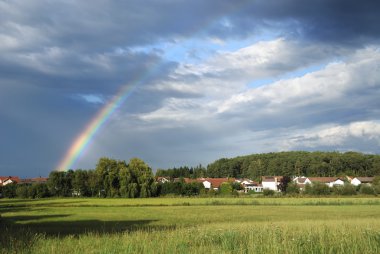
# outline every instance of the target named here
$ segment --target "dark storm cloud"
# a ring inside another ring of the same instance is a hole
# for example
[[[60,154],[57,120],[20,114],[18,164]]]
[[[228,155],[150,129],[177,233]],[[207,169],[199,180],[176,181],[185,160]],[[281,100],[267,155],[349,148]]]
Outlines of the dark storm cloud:
[[[227,14],[234,10],[235,4],[239,6],[241,1],[144,1],[143,3],[138,1],[91,1],[91,4],[78,2],[57,1],[53,2],[47,1],[32,1],[25,3],[21,1],[9,2],[3,2],[1,6],[6,11],[0,20],[5,23],[6,28],[16,27],[14,23],[23,25],[16,28],[30,30],[37,29],[35,35],[45,36],[46,45],[79,48],[86,51],[96,51],[108,50],[110,46],[121,47],[137,45],[150,44],[160,39],[167,39],[174,36],[192,36],[206,27],[211,22],[223,15]],[[8,24],[9,20],[13,21]]]
[[[346,45],[350,44],[355,45],[365,44],[379,41],[380,29],[378,25],[380,22],[380,2],[373,0],[358,1],[354,0],[326,0],[314,1],[292,0],[277,1],[275,0],[264,0],[260,1],[256,1],[251,4],[246,6],[238,15],[230,17],[234,29],[229,30],[237,35],[252,32],[254,27],[258,31],[264,28],[271,29],[278,35],[307,40],[341,44]],[[224,37],[225,31],[221,30],[220,36]]]
[[[14,38],[26,38],[19,42],[19,48],[28,51],[53,46],[78,50],[82,52],[105,52],[117,47],[127,47],[153,44],[161,40],[167,41],[172,39],[206,35],[226,39],[230,36],[236,36],[243,37],[255,33],[259,33],[265,29],[273,29],[279,34],[302,37],[306,39],[344,43],[365,42],[369,40],[378,39],[380,33],[379,22],[380,3],[376,1],[330,0],[313,1],[291,0],[277,1],[271,0],[259,1],[147,1],[143,3],[136,1],[121,1],[116,2],[102,1],[91,1],[91,6],[87,3],[60,1],[30,1],[26,3],[21,1],[3,2],[0,6],[3,10],[1,19],[2,25],[0,31]]]

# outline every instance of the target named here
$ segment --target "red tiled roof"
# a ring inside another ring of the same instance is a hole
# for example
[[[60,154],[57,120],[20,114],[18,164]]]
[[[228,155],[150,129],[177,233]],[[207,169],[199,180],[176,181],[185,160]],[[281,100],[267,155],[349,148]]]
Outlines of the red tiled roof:
[[[0,179],[3,181],[5,181],[9,179],[13,181],[14,182],[19,182],[20,180],[21,179],[17,176],[0,176]]]
[[[374,177],[356,177],[360,182],[365,183],[371,183],[373,181]]]
[[[183,178],[185,183],[190,183],[198,181],[196,180],[198,179],[184,178]]]
[[[269,182],[275,182],[277,179],[277,182],[280,182],[283,177],[284,176],[262,176],[262,181]]]
[[[300,177],[297,179],[298,183],[303,184],[305,183],[306,179],[309,179],[305,177]]]
[[[9,177],[0,176],[0,180],[3,181],[7,180]]]
[[[211,183],[212,188],[219,188],[222,183],[227,182],[234,182],[235,180],[235,178],[203,178],[199,179],[203,182],[203,181],[207,181]]]

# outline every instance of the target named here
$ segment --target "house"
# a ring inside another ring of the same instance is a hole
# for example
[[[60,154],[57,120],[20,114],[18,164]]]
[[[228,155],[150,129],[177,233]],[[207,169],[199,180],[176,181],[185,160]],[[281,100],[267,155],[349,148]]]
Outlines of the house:
[[[10,176],[6,177],[0,176],[0,185],[3,186],[7,185],[8,184],[14,183],[18,183],[20,182],[20,178],[16,176]]]
[[[316,182],[324,183],[330,187],[342,185],[344,185],[344,180],[343,178],[333,177],[309,177],[307,178],[311,181],[311,185],[312,184]]]
[[[8,179],[8,177],[0,176],[0,186],[3,186],[3,182]]]
[[[373,181],[374,177],[356,177],[352,179],[351,182],[352,185],[357,186],[361,184],[364,184],[371,185]]]
[[[293,183],[294,181],[300,189],[300,190],[304,190],[307,183],[308,184],[312,184],[312,183],[309,178],[302,176],[300,177],[296,177],[293,179]]]
[[[276,191],[279,191],[278,186],[280,183],[283,177],[281,176],[263,176],[262,179],[262,188],[264,189],[268,189]]]
[[[165,177],[159,176],[160,177],[156,177],[156,181],[159,183],[165,183],[170,182],[170,181],[169,177]]]
[[[292,180],[298,185],[302,185],[303,183],[303,185],[307,184],[311,184],[311,182],[309,178],[302,176],[300,177],[296,177]]]
[[[252,182],[255,182],[249,179],[245,178],[243,179],[235,179],[235,183],[236,182],[242,185],[254,183]]]
[[[229,182],[231,183],[235,182],[235,178],[198,178],[197,181],[203,183],[205,189],[211,189],[217,190],[220,188],[221,184],[225,182]]]
[[[252,184],[247,184],[243,186],[244,188],[244,192],[247,193],[250,191],[259,192],[263,192],[263,186],[261,184],[255,183],[250,183]]]
[[[250,191],[258,192],[262,192],[263,190],[262,185],[256,182],[249,179],[236,179],[235,182],[240,184],[243,188],[245,193],[248,193]]]
[[[203,180],[202,183],[205,189],[211,189],[211,185],[212,186],[210,181],[206,180]]]

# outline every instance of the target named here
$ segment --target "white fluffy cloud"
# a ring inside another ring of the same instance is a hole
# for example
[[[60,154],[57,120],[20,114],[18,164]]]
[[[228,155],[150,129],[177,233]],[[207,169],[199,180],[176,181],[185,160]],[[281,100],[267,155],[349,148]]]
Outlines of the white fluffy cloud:
[[[123,137],[130,147],[135,147],[136,156],[145,153],[143,143],[160,152],[150,154],[144,158],[156,165],[163,165],[162,156],[174,157],[185,164],[204,163],[225,156],[234,156],[256,152],[265,152],[298,149],[315,150],[358,150],[368,152],[379,152],[380,130],[380,107],[378,98],[380,98],[380,78],[379,74],[380,53],[377,47],[369,47],[350,52],[343,50],[332,51],[320,46],[308,47],[281,39],[261,43],[233,52],[220,52],[215,56],[198,65],[180,65],[169,78],[151,86],[147,91],[160,91],[164,93],[176,89],[183,92],[189,96],[167,96],[159,106],[150,111],[124,115],[112,124],[110,133],[119,137]],[[272,83],[258,87],[250,87],[249,82],[274,75],[278,78]],[[311,67],[318,62],[322,68],[295,77],[288,74],[301,69]],[[109,138],[105,135],[102,141],[104,145]],[[192,151],[197,151],[197,157],[192,156]],[[287,53],[281,53],[286,47]],[[110,148],[115,142],[110,142]]]
[[[284,74],[325,62],[327,59],[342,55],[343,49],[338,50],[332,47],[325,47],[305,45],[279,38],[271,41],[262,41],[245,48],[232,52],[220,52],[204,62],[199,64],[182,64],[171,74],[170,79],[154,86],[151,90],[170,90],[187,91],[191,93],[205,95],[213,98],[221,96],[224,99],[230,95],[247,89],[247,84],[251,82],[263,79],[280,77]]]
[[[310,148],[329,147],[339,149],[346,149],[344,150],[352,149],[357,150],[357,148],[353,142],[367,143],[367,148],[369,152],[379,151],[380,143],[380,121],[364,121],[362,122],[355,122],[344,125],[337,125],[333,126],[329,125],[325,126],[318,126],[318,127],[306,130],[298,130],[298,134],[292,133],[287,140],[283,140],[281,147],[286,150],[301,148]],[[373,147],[368,146],[368,143],[372,143]],[[356,144],[357,146],[362,144]]]
[[[378,114],[360,103],[369,103],[376,104],[380,91],[380,78],[378,74],[380,61],[380,53],[377,48],[371,47],[354,52],[339,61],[333,61],[320,70],[308,73],[303,76],[285,79],[280,77],[298,69],[335,58],[332,51],[316,47],[307,47],[303,48],[291,42],[281,39],[273,41],[262,42],[235,52],[222,53],[200,65],[180,66],[174,73],[169,81],[163,81],[151,89],[168,90],[177,89],[183,91],[188,91],[199,96],[195,98],[178,98],[168,97],[159,109],[138,116],[143,120],[150,121],[158,120],[163,121],[167,120],[176,121],[215,119],[239,118],[243,122],[250,123],[260,122],[259,126],[266,126],[274,129],[273,122],[278,122],[282,128],[292,122],[294,126],[302,125],[305,120],[315,116],[314,123],[323,124],[330,121],[331,116],[322,116],[326,114],[354,114],[358,110],[364,110],[363,114]],[[248,87],[249,82],[276,75],[279,80],[267,85],[255,88]],[[343,121],[347,121],[350,116],[346,115]],[[337,118],[342,121],[341,117]],[[268,124],[264,123],[269,120]]]

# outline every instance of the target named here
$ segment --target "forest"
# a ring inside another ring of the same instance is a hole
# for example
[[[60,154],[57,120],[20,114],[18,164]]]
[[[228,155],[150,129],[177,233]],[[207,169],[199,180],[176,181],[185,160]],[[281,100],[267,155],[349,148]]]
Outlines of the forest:
[[[255,154],[230,158],[221,158],[210,164],[205,169],[201,165],[194,168],[188,167],[173,168],[165,170],[160,169],[156,171],[156,176],[165,176],[174,178],[181,177],[188,177],[192,178],[203,177],[223,177],[246,178],[259,181],[262,176],[272,176],[276,175],[281,176],[306,176],[310,177],[315,176],[371,176],[380,175],[380,155],[369,154],[365,154],[357,152],[347,152],[343,153],[337,152],[318,152],[292,151],[290,152],[284,152]]]

